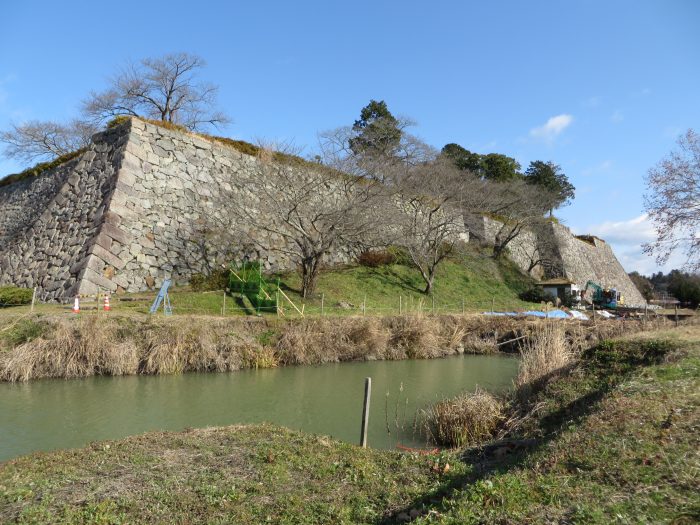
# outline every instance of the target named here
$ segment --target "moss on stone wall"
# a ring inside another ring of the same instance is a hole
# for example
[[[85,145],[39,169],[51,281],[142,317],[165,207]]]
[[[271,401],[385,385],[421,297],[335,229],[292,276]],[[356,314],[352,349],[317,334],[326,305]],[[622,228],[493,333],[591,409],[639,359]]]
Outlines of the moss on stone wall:
[[[87,148],[84,148],[71,152],[56,158],[50,161],[39,163],[32,167],[28,168],[17,174],[12,174],[0,179],[0,187],[7,186],[31,177],[36,177],[43,173],[75,158],[87,150]]]

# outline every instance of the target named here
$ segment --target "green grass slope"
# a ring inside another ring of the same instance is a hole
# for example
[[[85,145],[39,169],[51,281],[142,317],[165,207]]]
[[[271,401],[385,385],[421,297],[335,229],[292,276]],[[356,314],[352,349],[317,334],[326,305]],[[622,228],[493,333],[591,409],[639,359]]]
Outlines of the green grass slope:
[[[419,272],[410,266],[395,264],[377,267],[355,266],[325,270],[321,273],[315,293],[304,300],[300,294],[300,276],[295,273],[266,276],[269,282],[280,280],[280,286],[291,302],[282,296],[279,301],[287,316],[299,316],[292,303],[307,315],[321,315],[323,305],[323,315],[356,315],[362,313],[364,302],[366,315],[392,315],[409,312],[460,313],[463,307],[468,312],[490,310],[492,306],[498,310],[531,309],[532,304],[520,300],[517,294],[532,286],[533,280],[507,259],[496,261],[484,253],[470,247],[467,252],[445,261],[438,269],[432,297],[423,294],[424,284]],[[224,308],[223,292],[193,292],[187,287],[179,287],[170,292],[175,313],[220,315]],[[156,292],[131,294],[126,297],[135,301],[114,301],[119,310],[147,311],[148,302]],[[243,298],[235,295],[226,299],[226,315],[242,315],[254,313],[249,303]]]
[[[511,261],[504,259],[497,261],[475,247],[468,245],[465,252],[442,263],[438,270],[432,297],[423,294],[424,284],[419,272],[415,268],[400,264],[393,264],[376,268],[357,266],[324,270],[320,276],[316,292],[309,298],[303,299],[300,294],[300,277],[295,273],[265,276],[273,284],[280,278],[280,287],[293,303],[307,315],[320,315],[323,300],[323,315],[357,315],[362,313],[362,304],[366,301],[365,315],[395,315],[400,312],[417,312],[460,313],[463,307],[466,312],[490,311],[492,306],[497,310],[532,309],[532,304],[520,300],[517,294],[533,286],[533,279],[519,270]],[[194,292],[187,286],[179,286],[170,290],[174,314],[205,315],[248,315],[256,313],[248,300],[235,294],[224,299],[222,291]],[[112,296],[111,310],[123,313],[147,313],[158,291]],[[35,311],[47,313],[71,309],[72,301],[69,306],[37,305]],[[286,316],[299,316],[293,305],[282,296],[280,300]],[[95,311],[95,302],[86,300],[81,304],[84,312]],[[13,313],[30,307],[0,308],[0,313]]]

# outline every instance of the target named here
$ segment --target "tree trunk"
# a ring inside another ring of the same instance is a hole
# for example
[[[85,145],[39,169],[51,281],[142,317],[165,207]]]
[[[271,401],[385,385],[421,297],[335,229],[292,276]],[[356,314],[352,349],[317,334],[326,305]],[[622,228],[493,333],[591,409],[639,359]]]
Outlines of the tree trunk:
[[[301,268],[302,272],[302,283],[301,294],[303,298],[309,297],[315,290],[321,261],[319,257],[307,257],[302,262]]]
[[[434,280],[437,268],[437,263],[435,266],[431,267],[427,276],[423,275],[426,282],[426,287],[424,291],[425,295],[431,295],[433,287]]]

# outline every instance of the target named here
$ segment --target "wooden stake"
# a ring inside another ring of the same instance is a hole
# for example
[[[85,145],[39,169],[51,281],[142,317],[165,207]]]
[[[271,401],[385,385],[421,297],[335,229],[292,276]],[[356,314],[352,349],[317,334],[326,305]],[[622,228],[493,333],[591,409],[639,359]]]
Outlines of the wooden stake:
[[[37,291],[37,287],[34,287],[33,292],[32,300],[31,305],[30,312],[33,312],[36,299]]]
[[[675,313],[675,325],[677,328],[679,320],[678,315],[678,306],[677,303],[674,307]]]
[[[321,300],[321,314],[323,317],[324,313],[324,301],[325,295],[326,294],[322,293]]]
[[[367,444],[368,423],[371,393],[371,377],[367,377],[365,381],[364,398],[363,407],[361,429],[361,434],[360,445],[364,448],[366,448]]]

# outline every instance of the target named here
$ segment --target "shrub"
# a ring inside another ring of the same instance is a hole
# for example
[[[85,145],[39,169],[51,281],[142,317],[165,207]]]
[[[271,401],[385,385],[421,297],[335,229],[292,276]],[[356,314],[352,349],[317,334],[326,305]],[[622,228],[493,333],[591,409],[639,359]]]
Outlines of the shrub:
[[[224,290],[228,285],[229,273],[229,269],[217,268],[207,275],[200,273],[194,274],[190,279],[190,286],[195,291],[201,291]]]
[[[491,394],[477,387],[474,392],[466,392],[456,397],[438,402],[421,413],[422,429],[430,441],[439,445],[457,447],[480,444],[493,436],[504,414],[504,403]]]
[[[404,248],[395,246],[390,246],[386,251],[392,255],[394,259],[394,263],[404,266],[412,266],[413,264],[409,254]]]
[[[357,260],[360,265],[373,268],[389,265],[395,263],[395,258],[393,254],[387,250],[377,251],[368,250],[363,252],[358,256]]]
[[[10,286],[6,286],[4,287],[0,287],[0,308],[4,307],[30,304],[33,296],[33,290],[25,288]]]
[[[551,295],[545,293],[542,287],[535,286],[524,291],[519,294],[519,298],[524,301],[536,303],[551,301],[552,299]]]
[[[106,129],[112,129],[119,126],[124,123],[130,120],[131,118],[130,116],[124,115],[118,115],[111,119],[106,125]]]

